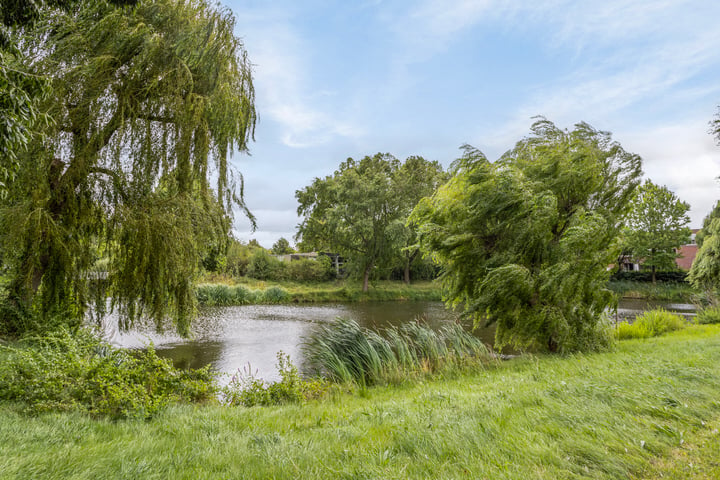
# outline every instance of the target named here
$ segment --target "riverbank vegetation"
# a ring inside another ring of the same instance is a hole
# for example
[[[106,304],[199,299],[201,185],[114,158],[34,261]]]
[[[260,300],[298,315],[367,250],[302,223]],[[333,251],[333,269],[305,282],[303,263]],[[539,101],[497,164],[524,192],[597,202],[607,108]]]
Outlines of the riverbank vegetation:
[[[611,279],[608,283],[608,288],[616,294],[620,298],[626,298],[643,299],[651,301],[658,301],[684,303],[695,303],[702,302],[702,296],[700,292],[687,282],[658,282],[654,283],[646,281],[620,280],[615,280]]]
[[[260,281],[242,277],[237,284],[234,279],[212,277],[214,283],[202,283],[196,287],[198,301],[201,305],[212,306],[241,305],[263,303],[306,303],[329,302],[386,301],[402,301],[406,300],[423,301],[439,301],[443,298],[439,283],[429,281],[417,282],[409,285],[398,281],[383,281],[373,282],[371,287],[367,292],[363,292],[359,281],[347,280],[339,280],[328,282],[290,282]]]
[[[595,479],[646,478],[671,470],[703,469],[714,457],[695,457],[690,467],[677,452],[685,444],[704,451],[716,451],[717,437],[710,430],[720,416],[720,326],[695,326],[660,337],[620,342],[611,353],[529,356],[490,365],[483,369],[448,374],[390,386],[369,387],[350,395],[339,391],[321,401],[270,407],[225,407],[213,405],[172,405],[147,421],[95,419],[79,412],[24,414],[22,404],[4,401],[0,405],[0,455],[3,474],[9,478],[202,478],[495,478],[522,479],[591,478]]]

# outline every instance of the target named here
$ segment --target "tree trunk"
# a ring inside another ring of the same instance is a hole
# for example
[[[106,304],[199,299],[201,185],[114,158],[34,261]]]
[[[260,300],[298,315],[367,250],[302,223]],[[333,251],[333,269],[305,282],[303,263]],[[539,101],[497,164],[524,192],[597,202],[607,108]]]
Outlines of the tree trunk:
[[[409,285],[410,283],[410,269],[413,262],[417,256],[419,252],[419,249],[416,249],[412,254],[408,256],[406,254],[406,262],[404,272],[404,280],[405,284]]]
[[[367,265],[364,271],[363,278],[363,285],[362,289],[363,293],[368,291],[369,283],[369,278],[373,265],[373,263],[369,263],[371,264]]]
[[[654,265],[651,267],[652,275],[652,282],[654,286],[656,283],[656,268]]]

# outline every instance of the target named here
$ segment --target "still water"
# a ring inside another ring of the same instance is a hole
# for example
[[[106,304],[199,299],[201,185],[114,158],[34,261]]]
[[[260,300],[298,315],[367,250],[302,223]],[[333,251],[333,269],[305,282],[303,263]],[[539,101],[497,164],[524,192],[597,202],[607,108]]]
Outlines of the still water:
[[[302,343],[318,325],[340,318],[351,318],[363,326],[380,330],[392,325],[397,325],[420,318],[432,327],[438,327],[447,322],[457,321],[458,316],[439,302],[369,302],[345,304],[280,305],[254,305],[204,308],[193,324],[193,339],[184,339],[172,333],[159,334],[150,326],[140,326],[129,332],[119,332],[114,326],[118,321],[110,316],[105,323],[106,339],[115,345],[128,348],[142,348],[152,342],[160,355],[171,359],[176,366],[183,368],[197,368],[210,364],[222,374],[219,382],[226,383],[230,375],[239,371],[250,371],[258,377],[268,380],[277,380],[276,353],[281,350],[290,355],[294,364],[303,370]],[[693,305],[651,303],[641,300],[623,300],[618,309],[618,320],[632,318],[642,311],[660,306],[687,315],[692,315]],[[475,330],[475,334],[488,344],[493,342],[494,328]]]

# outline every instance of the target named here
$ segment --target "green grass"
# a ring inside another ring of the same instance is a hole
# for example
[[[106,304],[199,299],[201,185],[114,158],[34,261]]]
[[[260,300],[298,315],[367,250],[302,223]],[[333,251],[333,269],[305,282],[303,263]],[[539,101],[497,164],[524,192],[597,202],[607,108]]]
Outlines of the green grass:
[[[41,414],[32,418],[20,413],[17,405],[0,403],[0,478],[102,478],[185,479],[208,478],[401,478],[582,479],[652,478],[662,461],[673,458],[680,445],[701,445],[709,427],[720,418],[720,325],[701,325],[651,339],[620,341],[615,351],[589,355],[524,357],[470,374],[442,376],[400,386],[367,388],[354,395],[340,394],[322,401],[276,407],[173,406],[148,421],[122,421],[94,420],[83,414]],[[719,449],[711,443],[710,458],[699,457],[710,473]]]
[[[684,442],[681,446],[676,448],[668,455],[654,461],[650,471],[645,474],[643,478],[650,479],[681,480],[716,480],[720,478],[720,418],[705,426],[699,434],[690,442]]]
[[[654,285],[650,282],[641,282],[625,280],[615,280],[608,283],[608,288],[623,297],[662,301],[686,303],[693,303],[698,297],[698,292],[686,283],[664,282],[659,282]]]
[[[285,281],[283,282],[263,281],[246,278],[242,278],[236,283],[230,278],[207,276],[197,288],[199,303],[206,305],[237,305],[257,303],[309,303],[412,300],[441,301],[441,289],[439,283],[426,281],[406,285],[402,282],[390,281],[377,282],[371,285],[368,292],[363,292],[359,282],[348,280],[324,282],[309,282],[305,283]],[[268,290],[275,291],[268,296]],[[278,296],[280,290],[285,293]]]

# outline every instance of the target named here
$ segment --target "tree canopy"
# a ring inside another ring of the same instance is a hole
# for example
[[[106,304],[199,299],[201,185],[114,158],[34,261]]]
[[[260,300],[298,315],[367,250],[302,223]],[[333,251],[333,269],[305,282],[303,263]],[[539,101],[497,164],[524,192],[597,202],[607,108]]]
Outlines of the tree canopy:
[[[399,160],[388,154],[377,154],[371,157],[367,156],[359,161],[348,158],[331,177],[315,178],[310,186],[296,192],[299,204],[298,213],[303,219],[298,228],[297,238],[301,240],[304,249],[328,250],[342,255],[361,272],[363,280],[363,291],[367,291],[370,274],[377,263],[382,257],[389,258],[391,240],[402,230],[404,223],[401,210],[397,200],[398,194],[392,183],[393,176],[399,167]]]
[[[288,240],[281,236],[273,245],[271,249],[271,253],[278,255],[283,255],[288,254],[296,252],[291,246]]]
[[[145,313],[160,326],[171,317],[180,332],[186,333],[194,307],[192,283],[205,248],[226,241],[233,204],[247,212],[242,195],[242,179],[232,174],[227,160],[233,151],[246,151],[255,127],[254,93],[250,65],[242,42],[234,34],[234,19],[229,10],[210,5],[206,0],[160,0],[119,7],[108,2],[77,2],[65,11],[51,10],[31,30],[21,31],[25,70],[49,79],[51,89],[39,109],[51,119],[42,142],[34,142],[23,155],[19,170],[0,213],[5,260],[12,265],[9,305],[22,315],[33,312],[44,318],[60,313],[76,320],[82,318],[88,302],[88,271],[99,256],[109,257],[108,288],[126,326]],[[95,307],[102,312],[105,294],[101,291]]]
[[[406,281],[409,281],[409,268],[418,253],[413,249],[415,225],[406,223],[409,213],[421,197],[431,194],[444,179],[441,165],[437,162],[431,162],[419,157],[410,157],[403,163],[391,155],[378,153],[372,157],[368,156],[359,161],[350,158],[341,164],[338,170],[323,179],[317,177],[310,186],[296,192],[299,204],[298,213],[303,219],[298,229],[297,239],[301,240],[301,248],[331,251],[342,255],[349,262],[349,266],[356,268],[363,278],[363,290],[367,292],[370,275],[378,264],[391,265],[395,259],[401,258],[405,269]]]
[[[608,277],[607,266],[613,261],[620,229],[641,174],[641,158],[626,151],[608,134],[581,122],[571,131],[563,130],[543,118],[532,125],[532,134],[492,164],[478,149],[465,145],[463,156],[454,163],[451,179],[432,197],[421,200],[410,218],[419,224],[420,246],[440,264],[448,302],[463,309],[477,323],[497,323],[496,346],[501,347],[510,344],[520,348],[531,346],[563,351],[586,350],[602,346],[608,337],[602,318],[605,310],[615,299],[606,287]]]
[[[688,227],[690,220],[688,214],[690,207],[688,203],[682,201],[665,186],[658,186],[648,180],[638,188],[637,196],[633,199],[625,233],[625,241],[627,250],[631,252],[634,257],[642,261],[643,265],[652,269],[654,284],[656,269],[665,270],[671,270],[676,268],[675,261],[679,254],[677,249],[682,245],[689,242],[691,233]]]
[[[693,286],[705,292],[712,301],[717,302],[720,300],[720,202],[717,202],[712,211],[705,218],[703,222],[703,226],[696,236],[696,241],[699,248],[695,259],[688,276],[688,279]]]

